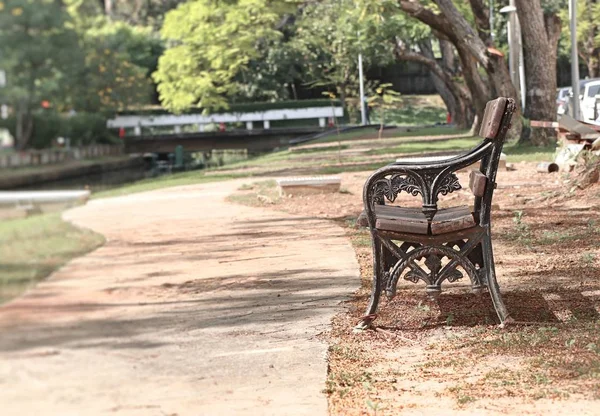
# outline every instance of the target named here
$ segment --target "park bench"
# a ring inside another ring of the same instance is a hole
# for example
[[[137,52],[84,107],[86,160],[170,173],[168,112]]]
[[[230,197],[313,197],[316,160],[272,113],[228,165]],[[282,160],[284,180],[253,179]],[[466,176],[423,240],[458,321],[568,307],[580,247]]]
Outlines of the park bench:
[[[501,296],[495,273],[490,227],[491,207],[496,175],[505,137],[510,125],[515,106],[514,100],[501,97],[487,103],[480,132],[483,141],[469,152],[444,161],[421,163],[393,163],[374,172],[365,183],[363,193],[364,212],[358,217],[358,224],[369,228],[372,237],[374,275],[371,296],[366,313],[356,329],[367,329],[375,318],[381,293],[385,292],[389,299],[395,296],[397,283],[401,277],[416,284],[420,280],[426,282],[426,292],[435,299],[441,292],[441,284],[445,281],[453,282],[463,277],[463,272],[457,269],[459,265],[470,278],[472,290],[476,293],[481,293],[487,288],[490,294],[501,325],[505,325],[510,318]],[[470,188],[474,195],[474,206],[461,206],[443,209],[438,207],[438,197],[462,188],[455,172],[478,162],[481,168],[470,172]],[[401,192],[422,197],[422,206],[415,208],[386,204],[386,200],[393,204]]]

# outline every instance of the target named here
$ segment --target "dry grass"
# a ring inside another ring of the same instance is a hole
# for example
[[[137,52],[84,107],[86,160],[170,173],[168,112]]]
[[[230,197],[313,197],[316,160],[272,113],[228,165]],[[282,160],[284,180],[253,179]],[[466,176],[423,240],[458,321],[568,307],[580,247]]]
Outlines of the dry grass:
[[[470,292],[468,282],[449,285],[437,302],[428,301],[422,286],[400,281],[396,298],[391,301],[383,300],[375,324],[384,331],[367,331],[356,334],[351,331],[364,313],[370,292],[372,271],[370,237],[365,230],[357,228],[354,220],[361,209],[360,191],[368,172],[341,175],[346,193],[285,198],[263,206],[303,215],[334,219],[345,228],[354,247],[361,271],[362,286],[347,304],[347,312],[334,317],[332,330],[329,336],[329,370],[326,387],[331,415],[464,414],[596,414],[600,404],[600,290],[597,241],[600,237],[599,185],[571,193],[565,192],[561,176],[535,173],[535,163],[519,163],[515,172],[500,172],[495,201],[499,206],[493,217],[497,271],[505,301],[513,317],[523,323],[501,330],[489,295],[476,296]],[[460,203],[469,194],[460,192],[453,201]]]

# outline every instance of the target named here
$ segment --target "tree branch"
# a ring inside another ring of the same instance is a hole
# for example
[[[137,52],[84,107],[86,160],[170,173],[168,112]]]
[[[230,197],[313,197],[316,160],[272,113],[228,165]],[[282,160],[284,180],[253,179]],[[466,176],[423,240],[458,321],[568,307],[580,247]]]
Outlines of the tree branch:
[[[469,91],[455,82],[452,74],[446,71],[439,65],[435,59],[428,58],[416,52],[407,49],[400,44],[402,42],[396,41],[395,54],[398,59],[401,60],[411,61],[420,63],[425,66],[436,76],[445,83],[447,87],[451,90],[454,95],[470,102],[471,98]]]
[[[489,22],[489,10],[484,4],[482,0],[469,0],[475,19],[475,21],[478,31],[479,36],[489,47],[492,43],[491,34],[491,30]]]
[[[452,26],[443,14],[437,14],[421,5],[418,1],[412,0],[399,0],[398,3],[400,9],[410,16],[419,20],[434,30],[443,34],[448,38],[454,41],[456,39],[452,30]]]
[[[466,47],[479,63],[487,69],[490,69],[490,61],[486,46],[481,39],[473,30],[465,18],[456,8],[452,1],[453,0],[434,0],[447,20],[453,23],[447,28],[453,32],[453,36],[462,44]],[[445,33],[448,31],[442,31]]]

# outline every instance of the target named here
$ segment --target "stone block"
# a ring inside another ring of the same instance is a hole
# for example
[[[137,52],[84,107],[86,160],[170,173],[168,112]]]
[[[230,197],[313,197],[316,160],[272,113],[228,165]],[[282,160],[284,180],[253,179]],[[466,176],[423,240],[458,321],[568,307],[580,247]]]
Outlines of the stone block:
[[[334,176],[315,176],[313,177],[294,177],[277,179],[277,183],[279,187],[281,195],[305,195],[325,193],[332,193],[339,192],[341,184],[341,178]]]

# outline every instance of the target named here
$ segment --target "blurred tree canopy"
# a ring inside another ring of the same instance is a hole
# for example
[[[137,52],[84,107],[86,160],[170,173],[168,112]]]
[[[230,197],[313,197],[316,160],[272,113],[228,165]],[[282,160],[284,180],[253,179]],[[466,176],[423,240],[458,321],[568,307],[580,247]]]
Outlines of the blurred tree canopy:
[[[33,129],[33,108],[39,108],[41,101],[61,96],[62,87],[74,73],[76,64],[79,60],[77,33],[67,25],[70,18],[60,0],[0,0],[0,52],[2,69],[7,73],[7,86],[2,89],[2,99],[13,106],[16,118],[16,144],[19,149],[27,148]]]
[[[257,74],[252,72],[251,61],[257,61],[266,56],[269,49],[277,49],[284,35],[275,27],[282,19],[289,6],[285,3],[274,4],[267,0],[249,0],[229,1],[207,0],[190,0],[167,14],[161,32],[163,38],[169,46],[159,61],[158,69],[154,74],[154,79],[157,83],[162,103],[167,108],[173,111],[181,111],[193,105],[199,105],[206,108],[222,108],[227,106],[227,97],[242,93],[238,76],[247,76],[253,79]]]
[[[499,95],[517,97],[507,69],[506,15],[498,12],[508,1],[494,1],[494,26],[490,27],[489,3],[485,0],[323,0],[316,2],[293,0],[0,0],[0,63],[7,73],[8,85],[2,92],[3,102],[10,105],[17,120],[18,145],[26,148],[33,128],[33,113],[41,111],[41,102],[49,103],[51,110],[64,113],[69,111],[107,113],[158,102],[170,111],[181,112],[193,106],[201,106],[207,110],[225,108],[231,103],[296,99],[298,85],[326,90],[340,98],[347,108],[358,108],[358,55],[362,54],[365,72],[401,61],[411,61],[427,67],[432,75],[432,81],[456,123],[461,127],[476,126],[487,100]],[[528,88],[526,117],[551,120],[554,116],[555,70],[553,60],[557,54],[569,52],[566,0],[517,0],[520,18],[529,23],[523,27]],[[600,74],[600,30],[597,24],[600,13],[599,0],[579,0],[579,54],[593,76]],[[378,89],[377,82],[368,82],[367,96]],[[517,116],[514,126],[519,130],[521,123]]]

